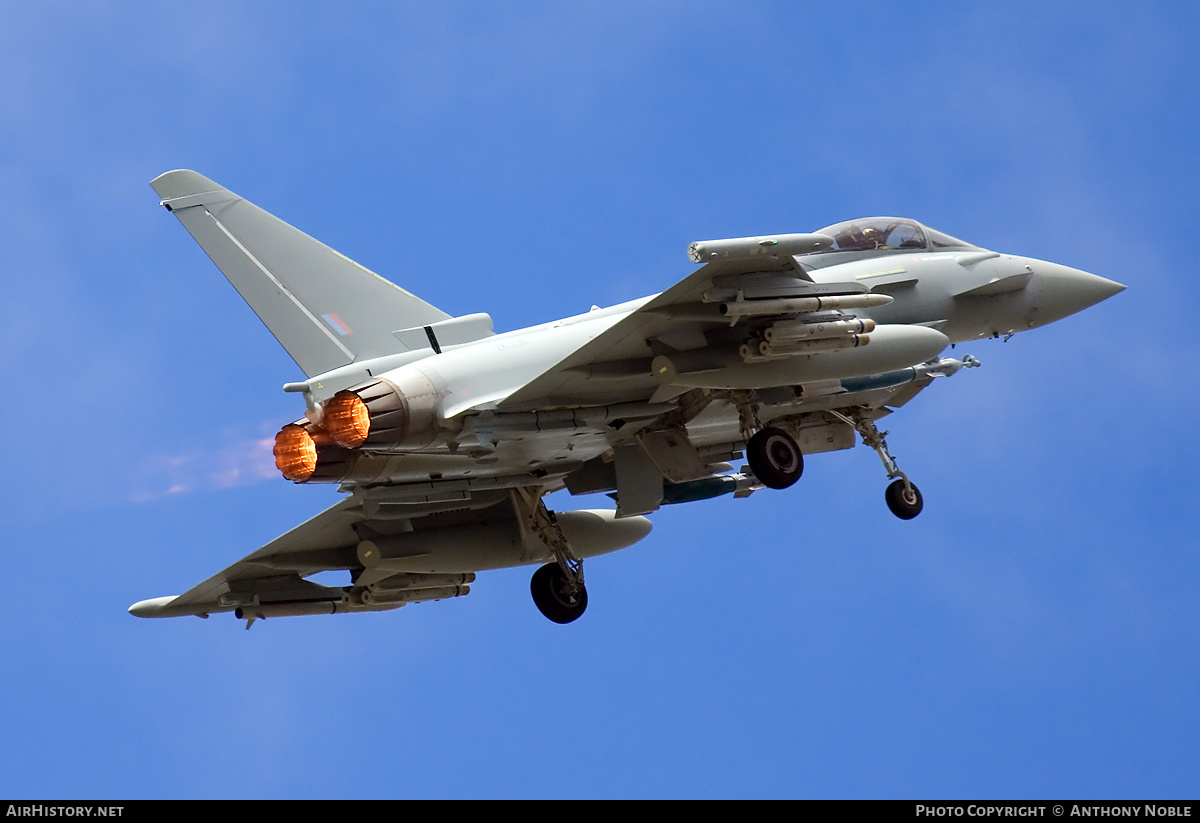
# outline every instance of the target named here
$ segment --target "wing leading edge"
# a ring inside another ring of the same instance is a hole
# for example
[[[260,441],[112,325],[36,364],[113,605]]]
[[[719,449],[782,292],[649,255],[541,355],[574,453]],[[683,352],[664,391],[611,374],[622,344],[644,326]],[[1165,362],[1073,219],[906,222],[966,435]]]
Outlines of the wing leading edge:
[[[824,322],[856,318],[860,309],[890,304],[891,296],[874,294],[861,281],[814,282],[795,255],[764,255],[710,261],[671,288],[647,300],[615,324],[504,399],[499,408],[508,411],[592,404],[649,397],[652,402],[665,402],[692,388],[761,388],[882,372],[927,360],[950,342],[937,330],[901,325],[882,326],[871,335],[881,343],[869,349],[846,349],[847,344],[859,345],[848,326],[843,339],[830,344],[801,343],[760,356],[758,346],[766,329],[809,322],[796,318],[817,316]],[[821,243],[823,235],[793,235]]]

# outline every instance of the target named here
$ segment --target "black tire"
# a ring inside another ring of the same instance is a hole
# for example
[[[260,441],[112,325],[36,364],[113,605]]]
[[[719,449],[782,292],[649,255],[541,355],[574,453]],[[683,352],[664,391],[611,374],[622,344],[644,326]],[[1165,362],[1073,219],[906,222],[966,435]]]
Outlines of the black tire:
[[[746,452],[747,461],[753,474],[766,486],[773,489],[784,489],[790,487],[801,477],[803,470],[803,456],[798,445],[790,435],[778,428],[767,427],[753,435],[747,443]]]
[[[586,589],[581,586],[573,595],[567,592],[568,579],[557,563],[550,563],[539,568],[531,578],[531,592],[535,605],[546,618],[558,624],[568,624],[579,618],[586,609],[588,600]]]
[[[905,481],[899,478],[888,486],[885,493],[885,499],[888,507],[895,516],[903,520],[911,520],[921,513],[923,506],[923,498],[915,484],[911,484],[911,494],[906,494]]]

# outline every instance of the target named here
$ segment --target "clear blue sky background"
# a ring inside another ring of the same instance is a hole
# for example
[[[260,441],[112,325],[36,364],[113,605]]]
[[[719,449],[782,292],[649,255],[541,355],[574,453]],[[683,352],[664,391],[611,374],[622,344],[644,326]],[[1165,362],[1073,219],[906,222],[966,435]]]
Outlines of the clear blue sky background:
[[[882,797],[1194,797],[1200,794],[1200,628],[1197,615],[1197,221],[1200,174],[1200,13],[1194,3],[440,3],[425,11],[389,3],[120,4],[0,3],[0,336],[8,431],[0,490],[5,594],[0,600],[0,797],[791,796]],[[159,172],[193,167],[455,315],[488,310],[502,331],[659,291],[689,273],[685,244],[695,239],[810,230],[859,215],[907,215],[988,248],[1063,262],[1128,284],[1126,293],[1044,330],[961,348],[985,365],[937,384],[888,421],[892,449],[926,494],[925,514],[904,524],[883,507],[884,472],[869,449],[815,456],[793,490],[664,509],[643,544],[588,564],[589,613],[569,628],[548,623],[528,600],[528,569],[482,574],[468,598],[375,615],[265,621],[246,633],[232,617],[143,621],[125,613],[134,600],[180,592],[334,501],[331,488],[294,487],[265,468],[264,440],[302,411],[279,387],[300,373],[146,184]]]

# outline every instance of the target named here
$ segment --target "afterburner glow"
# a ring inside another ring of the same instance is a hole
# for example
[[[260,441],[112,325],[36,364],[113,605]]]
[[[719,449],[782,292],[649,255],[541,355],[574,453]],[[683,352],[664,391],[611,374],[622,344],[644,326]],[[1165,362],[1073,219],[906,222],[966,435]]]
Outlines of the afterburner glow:
[[[309,433],[301,426],[294,424],[288,424],[277,434],[273,451],[276,459],[276,465],[286,479],[296,482],[302,482],[310,478],[316,469],[317,461],[316,447]]]

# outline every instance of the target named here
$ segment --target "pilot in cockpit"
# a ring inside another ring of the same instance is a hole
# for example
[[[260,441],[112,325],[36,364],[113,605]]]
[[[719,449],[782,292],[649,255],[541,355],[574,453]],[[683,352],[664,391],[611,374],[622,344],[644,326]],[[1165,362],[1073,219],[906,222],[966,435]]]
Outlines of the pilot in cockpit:
[[[835,235],[836,248],[841,251],[859,251],[876,248],[874,244],[869,243],[863,232],[857,223],[850,223],[840,232]]]

